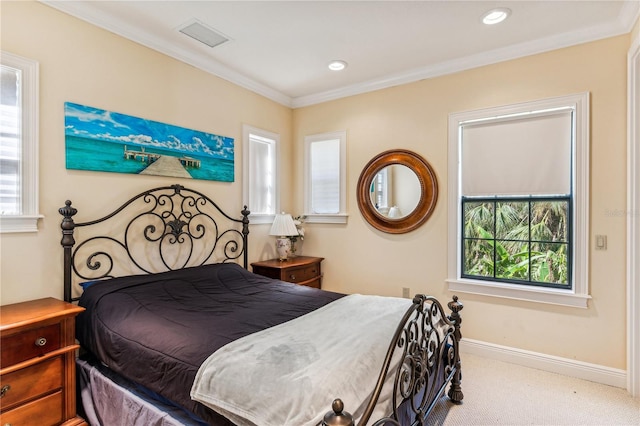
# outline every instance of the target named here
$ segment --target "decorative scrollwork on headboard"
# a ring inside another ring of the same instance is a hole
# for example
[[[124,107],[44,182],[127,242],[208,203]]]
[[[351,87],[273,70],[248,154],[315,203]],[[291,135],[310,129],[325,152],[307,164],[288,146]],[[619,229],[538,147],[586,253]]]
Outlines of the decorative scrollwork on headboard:
[[[95,280],[129,274],[153,273],[212,263],[236,262],[241,259],[244,267],[248,267],[248,254],[247,250],[249,215],[246,205],[241,212],[242,218],[234,218],[225,213],[217,204],[204,194],[179,184],[147,190],[133,197],[104,217],[92,221],[76,223],[73,218],[77,211],[68,199],[59,211],[62,216],[62,245],[64,249],[64,276],[65,300],[72,300],[71,284],[73,274],[81,280]],[[78,228],[90,228],[98,233],[83,237],[82,241],[76,245],[74,231]],[[91,226],[105,223],[104,227]],[[127,272],[120,272],[120,268]]]

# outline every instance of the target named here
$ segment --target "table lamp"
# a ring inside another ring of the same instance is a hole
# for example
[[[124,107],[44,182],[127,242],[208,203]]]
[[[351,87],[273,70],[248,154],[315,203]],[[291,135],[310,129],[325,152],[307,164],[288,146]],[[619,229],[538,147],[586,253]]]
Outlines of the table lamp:
[[[277,236],[276,243],[276,249],[278,253],[279,260],[283,261],[287,259],[291,251],[291,242],[288,236],[295,236],[299,235],[292,216],[283,212],[284,213],[276,214],[270,233],[270,235]]]

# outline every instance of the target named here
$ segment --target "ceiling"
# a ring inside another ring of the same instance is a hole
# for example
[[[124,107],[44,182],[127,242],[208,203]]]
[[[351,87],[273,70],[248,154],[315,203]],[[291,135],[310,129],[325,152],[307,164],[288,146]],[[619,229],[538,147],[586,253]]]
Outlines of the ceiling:
[[[287,106],[295,108],[537,53],[622,34],[630,32],[640,10],[640,0],[602,0],[468,1],[446,0],[411,1],[74,1],[41,0],[43,3],[211,73]],[[223,35],[230,40],[212,48],[177,30],[195,20]],[[512,11],[508,20],[488,27],[480,21],[484,13],[495,7],[507,7]],[[333,59],[345,60],[349,66],[341,72],[330,71],[326,65]]]

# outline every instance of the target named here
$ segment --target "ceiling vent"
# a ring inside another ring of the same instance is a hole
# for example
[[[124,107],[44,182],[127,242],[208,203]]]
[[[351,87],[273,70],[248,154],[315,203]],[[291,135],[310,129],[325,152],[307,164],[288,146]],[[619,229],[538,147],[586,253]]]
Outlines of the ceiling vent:
[[[177,30],[182,33],[211,47],[215,47],[228,41],[228,38],[197,20],[192,20]]]

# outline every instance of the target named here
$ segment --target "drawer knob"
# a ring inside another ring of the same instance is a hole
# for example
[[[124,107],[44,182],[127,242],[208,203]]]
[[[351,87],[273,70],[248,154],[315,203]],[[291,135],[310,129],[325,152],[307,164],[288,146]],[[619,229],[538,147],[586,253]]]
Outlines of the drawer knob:
[[[41,347],[45,346],[47,342],[46,338],[42,337],[39,337],[41,338],[36,339],[35,344],[36,346]]]
[[[293,274],[290,274],[290,278],[291,280],[295,280],[296,278],[297,277]]]
[[[11,389],[10,385],[5,385],[0,388],[0,398],[4,397],[7,392]]]

